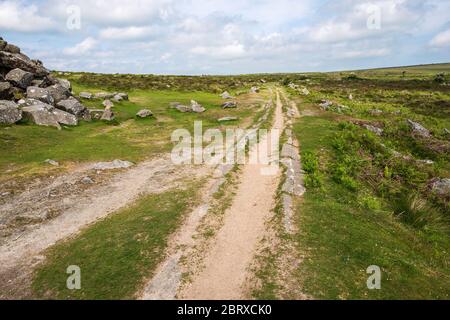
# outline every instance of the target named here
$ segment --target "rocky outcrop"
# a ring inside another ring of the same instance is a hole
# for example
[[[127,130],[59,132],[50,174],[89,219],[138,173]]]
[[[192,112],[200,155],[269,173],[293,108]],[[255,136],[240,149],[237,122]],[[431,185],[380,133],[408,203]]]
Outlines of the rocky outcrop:
[[[22,116],[37,125],[52,126],[60,128],[60,124],[67,125],[77,125],[79,120],[91,120],[89,111],[76,99],[72,95],[72,87],[70,81],[63,79],[53,78],[39,60],[32,60],[22,53],[19,47],[7,43],[0,37],[0,99],[5,99],[9,100],[13,103],[18,100],[18,109],[22,108]],[[8,112],[12,109],[8,106]]]
[[[17,104],[11,101],[4,100],[0,100],[0,124],[13,124],[22,119],[22,112],[19,108]]]

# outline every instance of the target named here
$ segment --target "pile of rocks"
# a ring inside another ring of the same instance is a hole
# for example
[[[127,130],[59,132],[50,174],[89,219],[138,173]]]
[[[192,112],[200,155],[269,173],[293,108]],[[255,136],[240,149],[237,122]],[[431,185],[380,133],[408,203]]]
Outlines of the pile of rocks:
[[[38,125],[60,127],[60,125],[77,125],[79,120],[91,120],[89,112],[72,94],[71,84],[68,80],[55,78],[51,76],[49,71],[44,67],[41,61],[37,60],[33,60],[21,52],[20,48],[14,45],[8,43],[0,37],[0,124],[14,124],[22,119],[26,119]]]

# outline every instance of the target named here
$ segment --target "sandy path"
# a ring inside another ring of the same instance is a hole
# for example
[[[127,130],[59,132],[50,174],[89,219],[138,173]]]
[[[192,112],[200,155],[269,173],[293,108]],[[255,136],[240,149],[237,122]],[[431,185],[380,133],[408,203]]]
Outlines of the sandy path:
[[[204,268],[199,274],[194,276],[192,283],[179,294],[180,298],[197,300],[202,299],[240,299],[245,298],[245,291],[243,287],[248,276],[248,269],[251,263],[259,241],[265,233],[265,223],[271,216],[275,203],[275,196],[280,177],[280,173],[272,175],[261,175],[262,170],[267,169],[269,165],[255,164],[246,164],[243,168],[236,195],[231,206],[225,214],[224,223],[204,260]],[[277,91],[277,103],[273,128],[283,129],[283,122],[282,105]],[[250,152],[250,157],[255,156],[259,148],[267,148],[267,137],[260,140],[257,148],[253,148]]]
[[[58,241],[74,235],[82,228],[97,221],[137,200],[142,194],[159,193],[178,186],[183,179],[204,176],[210,173],[210,169],[203,167],[181,167],[173,165],[170,159],[170,155],[166,155],[160,158],[149,160],[116,175],[111,182],[94,190],[90,190],[88,194],[81,195],[77,205],[69,208],[57,218],[30,230],[17,239],[12,239],[0,247],[0,298],[5,296],[8,290],[13,290],[16,285],[20,287],[19,282],[23,283],[25,279],[29,277],[34,265],[43,259],[41,252],[53,245]]]

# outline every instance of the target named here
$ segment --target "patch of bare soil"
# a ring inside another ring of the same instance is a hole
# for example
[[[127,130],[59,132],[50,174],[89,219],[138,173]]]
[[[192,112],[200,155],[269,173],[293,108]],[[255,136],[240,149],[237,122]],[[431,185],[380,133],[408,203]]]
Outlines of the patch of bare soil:
[[[219,230],[203,260],[203,268],[201,272],[193,276],[192,282],[186,285],[178,295],[183,299],[242,299],[247,297],[246,282],[250,275],[249,269],[254,258],[259,243],[266,233],[266,222],[271,218],[275,204],[275,197],[280,178],[280,171],[272,175],[266,175],[262,173],[270,166],[263,164],[247,164],[242,168],[240,181],[237,187],[236,195],[231,206],[225,213],[223,227]],[[273,128],[282,129],[284,125],[282,113],[282,106],[279,95],[277,93],[277,104]],[[268,137],[261,138],[257,147],[250,150],[250,158],[256,156],[258,152],[268,148]],[[269,150],[269,154],[275,150]]]
[[[210,168],[195,166],[175,166],[170,159],[170,154],[144,162],[124,171],[118,171],[111,175],[93,170],[88,166],[57,178],[53,182],[35,186],[29,190],[12,198],[0,206],[1,217],[2,221],[14,221],[14,216],[20,215],[24,210],[33,223],[16,229],[14,224],[10,224],[12,230],[9,236],[3,238],[0,247],[0,298],[22,298],[31,295],[29,288],[32,270],[36,264],[42,261],[41,252],[53,245],[58,241],[74,235],[81,229],[132,203],[143,194],[160,193],[176,187],[186,178],[201,177],[210,174]],[[84,188],[81,184],[87,183],[86,176],[93,180],[93,184]],[[49,216],[47,212],[57,212],[56,216]],[[99,180],[103,182],[97,184]]]

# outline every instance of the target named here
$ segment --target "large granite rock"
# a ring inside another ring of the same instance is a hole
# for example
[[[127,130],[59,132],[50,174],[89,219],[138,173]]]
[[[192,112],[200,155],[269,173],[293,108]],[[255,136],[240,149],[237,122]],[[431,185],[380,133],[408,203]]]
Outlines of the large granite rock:
[[[31,72],[25,71],[19,68],[15,68],[7,73],[5,77],[5,79],[14,85],[15,86],[24,89],[31,85],[32,80],[34,79],[34,75]]]
[[[27,106],[22,108],[23,116],[26,119],[38,125],[45,126],[52,126],[61,129],[60,124],[74,126],[78,124],[77,117],[67,112],[57,109],[50,105],[44,103]]]
[[[22,119],[22,112],[19,108],[17,104],[11,101],[4,100],[0,100],[0,124],[13,124],[17,122]]]
[[[45,68],[43,66],[41,62],[37,60],[32,60],[24,54],[20,53],[12,53],[4,51],[0,51],[0,66],[8,70],[19,68],[20,69],[29,72],[33,74],[37,77],[43,77],[48,75],[49,71]]]
[[[88,109],[79,102],[76,98],[72,97],[68,98],[70,99],[62,100],[57,103],[56,107],[62,110],[74,115],[80,120],[90,121],[91,120],[91,116]]]
[[[27,92],[26,94],[28,99],[35,99],[43,102],[49,104],[53,105],[54,104],[54,100],[48,89],[38,87],[30,86],[27,88]]]
[[[10,83],[5,81],[1,81],[3,82],[0,82],[0,99],[10,99],[12,98],[11,89],[12,87]]]
[[[60,101],[68,99],[71,95],[70,91],[66,88],[60,84],[56,84],[47,88],[47,89],[52,97],[53,97],[55,105],[56,103],[57,105]]]

